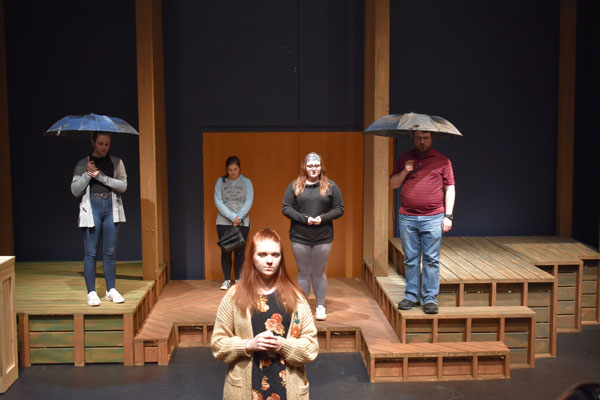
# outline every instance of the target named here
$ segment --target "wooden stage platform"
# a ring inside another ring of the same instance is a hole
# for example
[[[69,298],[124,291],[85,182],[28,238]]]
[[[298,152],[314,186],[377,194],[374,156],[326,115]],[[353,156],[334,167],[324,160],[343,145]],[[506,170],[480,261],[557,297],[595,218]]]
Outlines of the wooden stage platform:
[[[117,275],[116,286],[125,299],[125,303],[115,304],[105,301],[98,307],[88,307],[86,300],[86,289],[82,272],[82,262],[19,262],[15,263],[16,300],[20,361],[22,368],[34,364],[63,363],[72,363],[79,366],[89,363],[117,362],[133,366],[133,336],[139,330],[153,306],[157,296],[158,284],[166,281],[166,268],[160,267],[160,279],[156,281],[143,281],[141,274],[141,262],[119,262],[117,266]],[[98,293],[102,300],[106,291],[104,280],[99,263],[96,283]]]
[[[555,357],[557,332],[579,330],[582,323],[600,323],[599,286],[600,254],[573,240],[550,237],[449,237],[443,239],[441,258],[440,314],[425,315],[420,307],[407,311],[398,311],[397,304],[403,297],[404,285],[401,244],[397,238],[390,239],[390,263],[388,277],[375,277],[369,260],[364,261],[363,278],[329,279],[327,302],[328,320],[317,323],[320,352],[360,352],[372,381],[507,379],[511,368],[534,367],[536,357]],[[128,301],[121,305],[104,303],[98,308],[88,307],[85,302],[85,287],[81,271],[81,262],[67,263],[16,263],[17,303],[21,367],[32,364],[118,362],[126,365],[167,364],[175,347],[209,345],[217,308],[224,293],[216,281],[172,281],[167,284],[166,268],[162,269],[160,281],[141,281],[141,263],[118,263],[118,287]],[[100,296],[104,294],[104,280],[100,275],[97,280]]]
[[[376,301],[371,296],[363,280],[358,278],[346,279],[337,278],[328,280],[327,310],[328,320],[316,322],[321,353],[360,352],[372,381],[448,380],[453,379],[503,379],[509,377],[509,349],[502,343],[495,340],[484,343],[455,343],[444,346],[423,343],[413,344],[403,344],[389,324]],[[219,281],[170,281],[135,340],[135,362],[137,366],[152,361],[166,366],[174,348],[178,346],[209,346],[217,308],[224,292],[219,290]],[[314,297],[309,299],[314,310]]]

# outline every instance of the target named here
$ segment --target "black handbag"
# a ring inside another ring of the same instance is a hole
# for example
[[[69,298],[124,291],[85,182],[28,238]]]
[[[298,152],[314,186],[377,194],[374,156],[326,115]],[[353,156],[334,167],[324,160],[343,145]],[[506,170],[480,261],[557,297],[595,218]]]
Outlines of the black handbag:
[[[241,231],[238,226],[232,226],[228,227],[221,238],[219,239],[217,243],[223,250],[227,251],[231,251],[236,249],[245,245],[245,240],[243,236]]]

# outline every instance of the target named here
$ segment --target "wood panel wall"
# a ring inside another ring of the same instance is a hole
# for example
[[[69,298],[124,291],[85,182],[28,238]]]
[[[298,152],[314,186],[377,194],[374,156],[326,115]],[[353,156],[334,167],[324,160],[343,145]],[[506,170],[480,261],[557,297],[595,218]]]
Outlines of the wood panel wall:
[[[205,278],[211,280],[223,280],[220,261],[220,250],[217,244],[216,221],[217,211],[213,200],[214,188],[217,178],[225,173],[225,159],[231,155],[237,155],[241,159],[242,174],[252,180],[254,191],[254,203],[250,213],[251,225],[250,237],[259,229],[266,227],[276,230],[282,237],[286,262],[291,275],[296,277],[297,269],[289,239],[289,221],[281,212],[283,194],[289,183],[298,176],[300,164],[307,153],[314,151],[322,155],[328,175],[341,188],[344,200],[345,215],[334,221],[334,237],[333,248],[327,266],[327,277],[361,277],[362,238],[363,146],[361,132],[274,132],[220,133],[203,133],[203,168],[204,190]]]

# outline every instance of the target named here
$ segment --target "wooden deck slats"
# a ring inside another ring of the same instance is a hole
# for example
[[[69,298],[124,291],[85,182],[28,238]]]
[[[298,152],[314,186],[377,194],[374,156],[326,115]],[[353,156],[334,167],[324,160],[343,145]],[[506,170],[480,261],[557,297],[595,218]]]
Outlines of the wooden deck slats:
[[[488,280],[500,280],[507,279],[507,276],[503,274],[492,266],[475,257],[467,251],[449,240],[444,240],[442,245],[441,260],[442,263],[452,269],[462,282],[478,282]],[[471,271],[472,277],[460,273],[461,270]]]
[[[600,274],[596,266],[600,263],[600,254],[590,247],[571,238],[548,236],[528,236],[526,237],[489,237],[488,239],[523,259],[530,261],[540,268],[552,273],[557,279],[558,301],[558,325],[559,331],[579,331],[582,323],[591,324],[600,324]]]
[[[556,355],[556,331],[578,331],[583,323],[600,323],[600,253],[574,239],[549,236],[526,236],[522,237],[443,237],[440,261],[440,293],[437,301],[444,306],[479,306],[516,305],[531,306],[537,316],[536,350],[547,349],[546,355]],[[386,310],[403,298],[403,288],[392,289],[393,285],[378,278],[378,283],[369,287],[374,287],[379,284],[383,293],[378,295],[378,299],[386,299],[389,304],[381,305]],[[402,272],[404,266],[398,265],[403,258],[400,239],[394,237],[390,242],[390,259],[396,262],[394,270]],[[449,338],[461,336],[451,332],[443,335]],[[388,313],[393,327],[398,324]]]
[[[485,238],[477,237],[444,237],[442,243],[440,262],[440,290],[438,301],[440,307],[468,307],[470,313],[472,307],[496,307],[531,306],[536,315],[536,324],[540,330],[535,335],[535,343],[529,347],[535,347],[537,357],[556,356],[556,332],[558,324],[569,324],[563,319],[557,319],[558,308],[555,304],[555,297],[559,287],[554,276],[533,264],[530,259],[525,259],[517,254]],[[406,341],[424,341],[469,339],[471,335],[468,328],[460,331],[438,331],[439,327],[419,326],[420,333],[415,330],[418,326],[413,323],[406,337]],[[404,286],[394,285],[389,278],[377,277],[374,292],[384,292],[376,297],[384,310],[395,309],[397,303],[404,298]],[[399,316],[394,316],[392,311],[387,311],[386,315],[399,335],[407,327],[402,325]],[[390,240],[391,252],[399,253],[393,259],[403,259],[399,240]],[[485,333],[476,333],[475,337],[493,337]],[[561,311],[569,310],[566,302],[562,307]],[[396,275],[396,267],[389,274]],[[462,323],[469,324],[468,320],[463,319]]]
[[[121,362],[127,365],[133,365],[133,337],[154,302],[156,285],[153,281],[142,281],[135,270],[140,268],[140,262],[118,262],[116,286],[126,299],[125,303],[117,304],[105,301],[98,307],[88,307],[81,262],[29,262],[16,264],[16,306],[19,322],[19,337],[21,366],[26,367],[36,363],[73,363],[77,366],[83,366],[87,362]],[[102,299],[105,290],[103,277],[97,276],[97,291]],[[119,272],[119,268],[124,269],[127,276],[123,279]]]
[[[458,237],[454,238],[448,238],[450,241],[462,246],[472,254],[486,261],[490,266],[500,269],[507,279],[515,279],[519,281],[529,281],[537,277],[540,280],[549,281],[548,274],[541,271],[533,265],[525,262],[499,246],[483,238],[477,237]]]
[[[402,381],[408,379],[405,373],[399,374],[399,369],[389,369],[389,364],[379,364],[379,360],[397,357],[417,358],[430,357],[434,350],[446,357],[479,357],[474,353],[497,357],[498,361],[508,363],[508,349],[499,347],[481,345],[464,347],[441,344],[431,347],[407,347],[400,343],[395,331],[390,325],[362,279],[329,279],[327,302],[328,320],[316,322],[321,352],[338,352],[357,351],[361,352],[372,381]],[[156,362],[160,364],[168,364],[171,352],[175,346],[208,346],[210,342],[210,332],[216,316],[218,305],[225,292],[219,290],[219,283],[214,281],[171,281],[166,287],[159,301],[151,312],[149,317],[134,340],[135,358],[136,365],[142,365],[147,362]],[[493,374],[493,378],[508,377],[501,374]],[[476,379],[490,379],[485,374]],[[308,299],[314,309],[314,298]]]
[[[503,282],[553,282],[553,276],[540,270],[530,260],[525,260],[497,244],[485,238],[477,237],[444,237],[442,243],[440,261],[440,283],[480,283]],[[391,256],[393,260],[402,259],[401,241],[397,238],[390,238],[390,253],[398,255]],[[395,269],[402,273],[402,267]]]

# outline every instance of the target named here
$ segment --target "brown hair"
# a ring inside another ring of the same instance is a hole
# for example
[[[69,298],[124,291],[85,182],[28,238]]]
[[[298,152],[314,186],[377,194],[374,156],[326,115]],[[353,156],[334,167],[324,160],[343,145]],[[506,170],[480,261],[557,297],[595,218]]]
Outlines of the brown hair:
[[[307,162],[306,157],[301,164],[299,176],[296,179],[292,187],[295,195],[297,196],[303,192],[305,188],[306,182],[306,178],[307,174],[306,169]],[[327,177],[326,169],[323,162],[323,158],[319,155],[321,167],[320,178],[320,196],[325,197],[329,188],[330,183]]]
[[[233,155],[228,157],[225,162],[225,175],[222,176],[222,181],[225,182],[227,177],[228,177],[228,173],[227,170],[230,165],[235,164],[241,169],[241,164],[240,160],[237,156]]]
[[[291,279],[288,275],[280,237],[273,229],[265,228],[256,233],[250,243],[246,250],[245,259],[240,280],[236,286],[236,290],[233,296],[234,302],[238,309],[244,311],[250,308],[250,310],[258,310],[259,293],[258,289],[262,280],[261,276],[255,267],[253,257],[257,247],[257,243],[266,240],[271,240],[280,245],[280,251],[281,257],[279,267],[274,276],[274,285],[278,292],[278,296],[277,301],[281,303],[291,315],[294,310],[298,300],[304,296],[303,292],[296,282]]]

